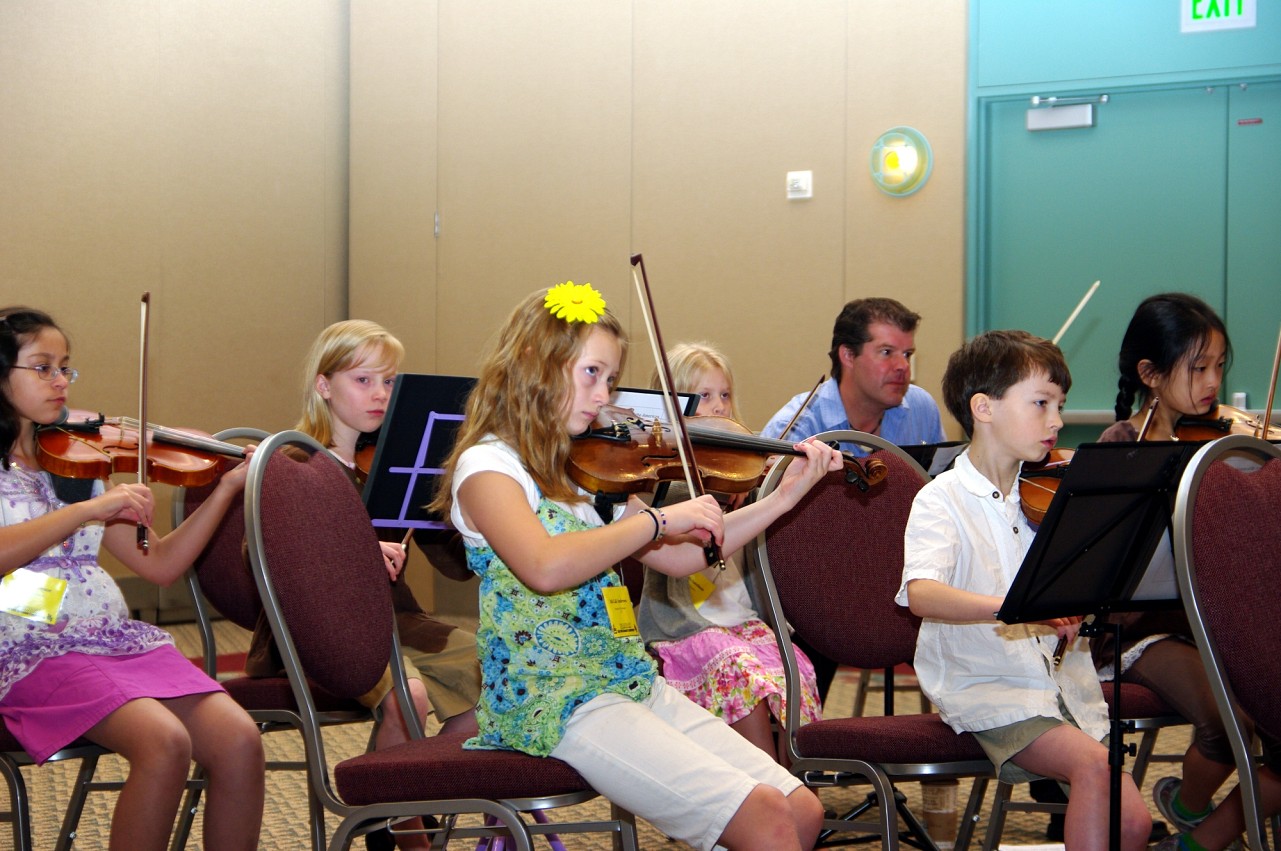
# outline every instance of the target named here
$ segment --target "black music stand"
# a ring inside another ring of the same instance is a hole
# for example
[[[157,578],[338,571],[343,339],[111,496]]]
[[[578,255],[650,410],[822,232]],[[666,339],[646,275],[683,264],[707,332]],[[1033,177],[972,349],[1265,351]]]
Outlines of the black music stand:
[[[437,479],[443,472],[443,464],[453,446],[455,433],[463,420],[466,399],[475,383],[475,378],[451,376],[403,373],[397,376],[362,495],[374,526],[379,529],[447,530],[452,528],[445,520],[428,514],[423,507],[434,499]],[[661,394],[657,390],[621,388],[614,393],[614,403],[650,415],[662,411]],[[698,406],[698,394],[681,393],[686,415],[691,414]]]
[[[443,473],[443,464],[453,445],[455,432],[463,419],[464,404],[476,380],[466,377],[402,373],[397,376],[366,483],[362,495],[374,526],[379,529],[445,530],[452,527],[424,511],[424,506],[433,500],[438,477]]]
[[[1086,444],[1077,449],[996,618],[1006,623],[1034,622],[1059,617],[1094,615],[1101,622],[1109,613],[1174,608],[1181,602],[1174,573],[1169,533],[1175,495],[1182,472],[1200,445],[1193,443],[1147,442]],[[1113,677],[1110,748],[1110,848],[1119,850],[1121,774],[1127,749],[1122,740],[1125,730],[1120,718],[1120,671]],[[1118,647],[1121,625],[1109,624]]]

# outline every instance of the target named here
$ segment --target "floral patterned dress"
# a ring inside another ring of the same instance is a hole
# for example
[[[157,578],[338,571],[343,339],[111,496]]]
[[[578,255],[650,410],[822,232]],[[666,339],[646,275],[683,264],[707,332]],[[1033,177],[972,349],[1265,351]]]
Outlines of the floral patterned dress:
[[[149,624],[129,619],[126,604],[116,583],[97,561],[104,528],[100,522],[82,525],[71,537],[53,546],[25,566],[29,570],[64,579],[68,582],[58,619],[51,625],[0,612],[0,702],[17,681],[28,675],[43,660],[72,652],[105,656],[119,656],[143,653],[174,642],[169,634]],[[21,523],[65,507],[55,494],[48,473],[29,470],[13,460],[8,471],[0,469],[0,521],[5,527]],[[101,494],[104,485],[95,483],[94,495]]]
[[[622,585],[616,570],[609,570],[574,588],[543,596],[525,587],[490,547],[467,545],[469,567],[480,576],[480,621],[477,637],[482,673],[482,694],[476,711],[480,734],[467,742],[467,747],[512,749],[545,757],[560,743],[566,723],[575,709],[602,693],[617,693],[638,701],[648,699],[657,668],[639,638],[616,638],[604,604],[603,589]],[[536,513],[549,534],[578,531],[593,527],[544,497]]]

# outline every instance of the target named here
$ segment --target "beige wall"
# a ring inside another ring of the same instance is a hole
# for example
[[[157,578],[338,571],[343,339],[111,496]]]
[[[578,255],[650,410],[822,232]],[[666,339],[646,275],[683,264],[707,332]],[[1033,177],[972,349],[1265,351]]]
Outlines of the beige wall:
[[[757,427],[791,394],[807,390],[824,370],[833,317],[846,299],[893,294],[924,314],[917,380],[935,393],[945,358],[962,338],[965,4],[959,0],[752,2],[440,0],[239,0],[5,1],[0,15],[0,300],[47,307],[69,331],[82,377],[72,402],[114,414],[136,408],[138,295],[152,292],[151,397],[153,420],[214,431],[237,424],[279,429],[295,421],[301,354],[322,326],[351,314],[381,321],[406,340],[410,370],[468,374],[493,330],[523,293],[566,278],[596,283],[638,337],[626,383],[643,383],[651,361],[630,287],[628,254],[644,252],[666,340],[710,338],[734,358],[745,419]],[[882,129],[909,123],[930,137],[938,160],[929,186],[906,200],[881,195],[866,176],[870,145]],[[810,202],[784,200],[784,174],[812,168],[816,193]]]
[[[850,0],[782,4],[733,0],[627,3],[584,0],[535,5],[501,0],[442,0],[432,3],[382,1],[357,4],[352,13],[352,305],[394,326],[423,370],[467,374],[507,310],[528,290],[568,278],[596,283],[638,338],[625,382],[644,383],[652,364],[631,286],[627,255],[644,252],[665,340],[710,339],[726,350],[735,363],[744,417],[756,428],[793,393],[807,390],[826,368],[832,321],[846,299],[869,295],[895,295],[924,315],[917,380],[935,392],[946,357],[962,338],[966,4],[910,1],[886,7]],[[897,200],[877,191],[867,173],[871,144],[879,133],[897,124],[912,124],[930,137],[938,160],[930,183],[915,196]],[[786,171],[814,170],[814,199],[791,203],[783,197]],[[433,210],[441,216],[440,239],[430,240]]]

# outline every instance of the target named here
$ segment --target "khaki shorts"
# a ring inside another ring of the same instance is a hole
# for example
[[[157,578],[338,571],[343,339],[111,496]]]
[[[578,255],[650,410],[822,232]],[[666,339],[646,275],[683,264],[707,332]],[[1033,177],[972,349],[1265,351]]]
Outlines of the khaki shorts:
[[[475,707],[479,699],[481,686],[480,670],[475,635],[463,629],[454,629],[448,635],[445,648],[436,653],[427,653],[411,648],[402,648],[411,665],[407,671],[417,670],[427,690],[428,697],[438,721],[443,722]]]
[[[1043,734],[1063,724],[1076,725],[1073,717],[1060,697],[1059,709],[1063,714],[1063,718],[1052,718],[1044,716],[1036,716],[1008,725],[972,733],[996,768],[999,780],[1015,784],[1042,779],[1042,776],[1026,770],[1012,762],[1012,758],[1029,746]],[[1067,784],[1061,783],[1064,793],[1068,791]],[[1109,737],[1105,736],[1102,744],[1107,745]]]
[[[480,689],[480,672],[474,635],[462,629],[454,629],[448,635],[445,646],[439,653],[427,653],[411,648],[402,648],[402,658],[407,677],[421,680],[438,721],[443,722],[474,707],[479,699]],[[389,665],[377,685],[358,700],[361,704],[371,708],[378,706],[392,688],[392,673]]]
[[[388,665],[378,683],[369,691],[357,699],[360,704],[371,709],[376,708],[391,690],[393,681],[391,667]],[[402,656],[402,662],[408,679],[421,679],[408,656]]]

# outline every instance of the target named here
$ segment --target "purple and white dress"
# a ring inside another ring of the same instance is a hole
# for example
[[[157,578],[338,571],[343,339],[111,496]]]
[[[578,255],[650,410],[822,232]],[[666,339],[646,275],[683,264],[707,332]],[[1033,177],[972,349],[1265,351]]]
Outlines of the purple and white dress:
[[[89,523],[24,566],[29,570],[64,579],[68,582],[56,622],[52,625],[0,611],[0,714],[9,730],[38,763],[68,745],[129,700],[143,698],[166,699],[223,690],[175,649],[171,635],[153,625],[130,619],[123,596],[113,579],[97,562],[104,524]],[[48,473],[30,470],[11,458],[8,471],[0,468],[0,523],[7,528],[65,507],[55,494]],[[94,485],[94,496],[103,493],[103,482]]]

